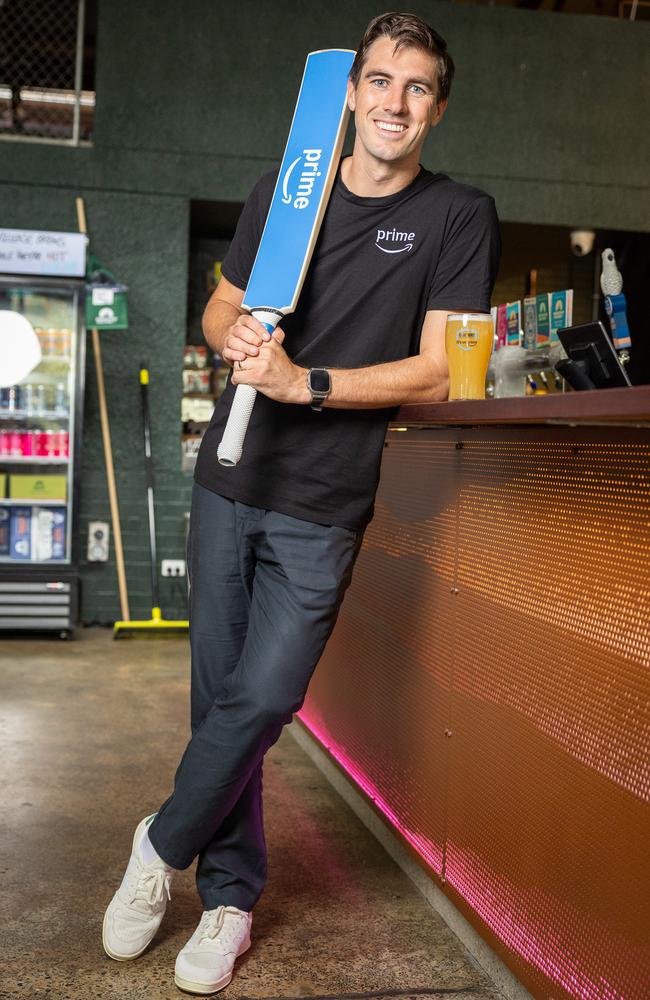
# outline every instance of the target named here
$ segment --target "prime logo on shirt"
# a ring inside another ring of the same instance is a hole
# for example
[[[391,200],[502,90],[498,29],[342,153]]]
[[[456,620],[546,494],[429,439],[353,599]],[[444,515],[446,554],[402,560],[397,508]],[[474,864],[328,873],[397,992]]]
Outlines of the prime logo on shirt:
[[[416,236],[415,232],[409,232],[399,231],[395,228],[387,230],[378,229],[375,244],[376,248],[384,253],[395,254],[406,252],[410,252],[413,247],[413,242]]]

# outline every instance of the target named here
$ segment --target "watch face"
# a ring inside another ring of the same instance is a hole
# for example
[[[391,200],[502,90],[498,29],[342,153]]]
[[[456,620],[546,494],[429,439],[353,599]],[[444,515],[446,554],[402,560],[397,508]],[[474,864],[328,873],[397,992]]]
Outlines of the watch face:
[[[313,369],[310,373],[309,385],[312,392],[328,392],[330,389],[330,378],[329,374],[326,370],[318,369]]]

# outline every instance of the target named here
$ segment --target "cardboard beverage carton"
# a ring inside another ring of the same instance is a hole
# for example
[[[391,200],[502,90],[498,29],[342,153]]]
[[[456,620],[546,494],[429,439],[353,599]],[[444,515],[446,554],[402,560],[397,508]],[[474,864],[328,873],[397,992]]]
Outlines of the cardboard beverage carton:
[[[28,507],[15,507],[11,509],[10,526],[10,549],[9,554],[13,560],[29,561],[31,557],[31,521],[32,509]]]
[[[550,296],[546,293],[536,295],[536,318],[537,326],[536,347],[543,347],[548,346],[550,338],[550,327],[549,302]]]
[[[535,349],[537,345],[537,317],[536,296],[532,296],[524,298],[524,321],[523,325],[524,335],[524,341],[523,345],[525,349],[530,351]]]
[[[506,304],[507,334],[507,341],[508,345],[519,346],[520,340],[521,318],[521,301]]]
[[[550,328],[549,335],[551,344],[559,342],[558,334],[557,333],[558,329],[571,326],[573,318],[572,314],[573,310],[573,289],[561,291],[557,291],[550,294]]]
[[[507,308],[505,303],[497,307],[496,331],[497,337],[497,343],[499,348],[506,345],[508,342]]]
[[[14,473],[10,475],[9,484],[10,495],[11,499],[26,500],[58,499],[62,500],[66,499],[67,480],[65,475],[58,475],[50,474],[40,475],[18,474]]]
[[[10,552],[10,509],[4,507],[0,507],[0,556],[9,556]]]
[[[65,509],[57,508],[35,507],[33,511],[33,558],[39,561],[61,560],[65,558],[65,536],[66,514]]]

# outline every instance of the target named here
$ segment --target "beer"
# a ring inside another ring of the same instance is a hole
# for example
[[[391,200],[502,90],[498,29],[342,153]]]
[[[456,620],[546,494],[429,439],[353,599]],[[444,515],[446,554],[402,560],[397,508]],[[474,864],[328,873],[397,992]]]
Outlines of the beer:
[[[449,399],[485,399],[485,384],[488,366],[493,347],[493,324],[490,314],[455,313],[448,316],[446,321],[445,342],[450,378]]]

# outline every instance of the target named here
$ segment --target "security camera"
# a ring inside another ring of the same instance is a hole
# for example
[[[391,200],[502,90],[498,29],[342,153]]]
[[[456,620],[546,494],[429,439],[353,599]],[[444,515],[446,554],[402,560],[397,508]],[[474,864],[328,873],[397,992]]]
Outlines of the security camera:
[[[588,254],[593,250],[596,233],[592,230],[573,230],[570,234],[571,249],[573,254],[578,257],[582,257]]]

